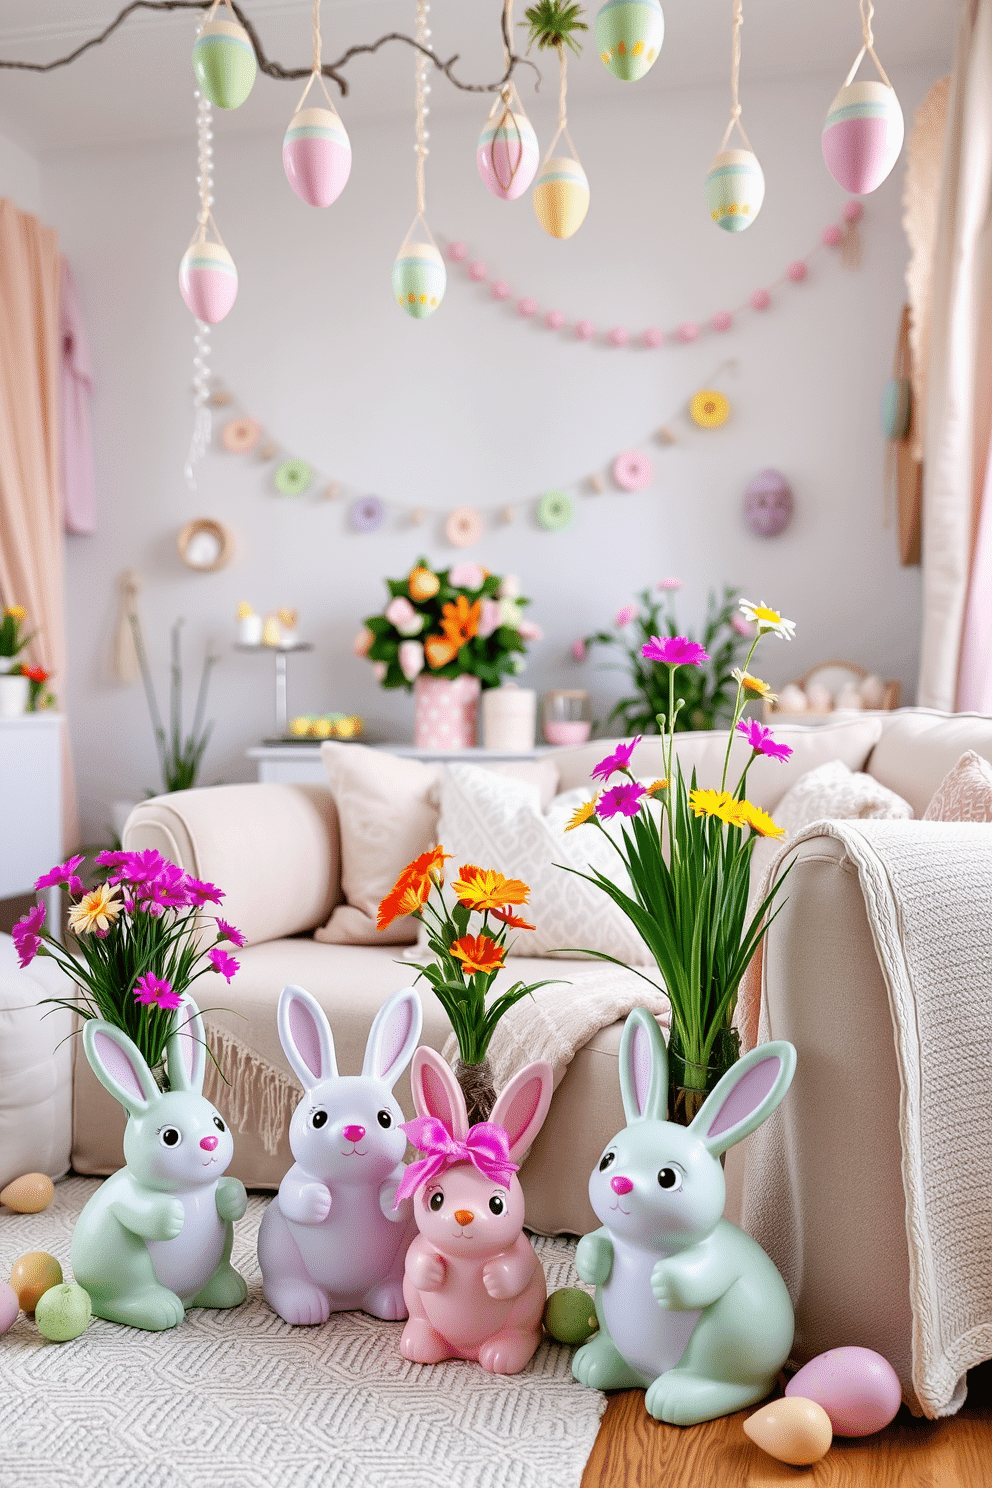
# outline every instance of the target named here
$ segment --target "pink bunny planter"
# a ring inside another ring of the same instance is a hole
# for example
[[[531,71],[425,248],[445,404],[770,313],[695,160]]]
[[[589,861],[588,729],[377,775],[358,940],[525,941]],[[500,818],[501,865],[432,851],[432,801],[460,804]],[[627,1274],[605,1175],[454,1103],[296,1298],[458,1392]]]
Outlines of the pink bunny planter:
[[[325,1322],[332,1311],[361,1310],[387,1320],[404,1319],[403,1266],[407,1247],[415,1232],[409,1201],[395,1205],[406,1147],[402,1110],[391,1092],[420,1038],[423,1012],[418,994],[411,987],[395,993],[380,1009],[369,1033],[361,1076],[338,1075],[331,1027],[318,1002],[300,987],[287,986],[280,995],[278,1025],[282,1046],[305,1091],[290,1123],[290,1144],[296,1162],[283,1178],[277,1197],[267,1208],[259,1231],[258,1252],[266,1301],[288,1323],[310,1325]]]
[[[533,1063],[519,1072],[499,1096],[490,1121],[469,1128],[464,1098],[451,1069],[434,1051],[420,1047],[414,1056],[411,1079],[418,1119],[405,1126],[412,1142],[428,1154],[424,1160],[410,1165],[397,1197],[412,1191],[418,1234],[407,1252],[403,1290],[409,1316],[400,1345],[403,1356],[417,1363],[434,1363],[450,1358],[476,1360],[491,1373],[512,1374],[524,1369],[538,1345],[547,1290],[543,1269],[528,1239],[522,1233],[525,1203],[515,1170],[543,1124],[552,1096],[552,1069],[546,1062]]]

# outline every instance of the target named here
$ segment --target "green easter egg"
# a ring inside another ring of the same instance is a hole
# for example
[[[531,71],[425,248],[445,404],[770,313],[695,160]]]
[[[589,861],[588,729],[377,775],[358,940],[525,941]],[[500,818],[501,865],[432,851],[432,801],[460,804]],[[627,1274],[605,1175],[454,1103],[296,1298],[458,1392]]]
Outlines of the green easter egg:
[[[578,1344],[585,1341],[599,1329],[593,1298],[581,1288],[563,1288],[554,1292],[548,1297],[543,1316],[544,1327],[553,1339],[566,1344]]]
[[[35,1310],[35,1320],[42,1335],[51,1341],[68,1341],[78,1337],[88,1328],[92,1315],[91,1299],[83,1287],[74,1283],[63,1283],[47,1290],[38,1301]]]
[[[613,75],[624,81],[636,81],[644,76],[656,60],[664,39],[664,16],[658,0],[607,0],[597,15],[595,29],[596,43],[602,62]]]
[[[219,19],[206,24],[193,45],[193,67],[201,92],[215,106],[226,109],[238,108],[249,96],[258,71],[254,49],[245,29],[238,22]]]

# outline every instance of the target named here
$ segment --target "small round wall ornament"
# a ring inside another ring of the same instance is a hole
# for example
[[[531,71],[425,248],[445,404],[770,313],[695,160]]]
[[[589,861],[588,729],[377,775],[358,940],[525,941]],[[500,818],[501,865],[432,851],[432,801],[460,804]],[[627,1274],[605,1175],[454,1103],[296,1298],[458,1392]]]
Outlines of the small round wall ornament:
[[[283,495],[292,496],[303,494],[310,486],[313,472],[309,464],[299,459],[291,459],[281,463],[276,469],[274,475],[274,483],[277,490]]]
[[[724,394],[715,389],[703,389],[695,394],[689,403],[689,414],[695,424],[702,428],[711,428],[720,426],[727,420],[730,410],[729,402]]]
[[[749,484],[745,490],[743,508],[745,525],[752,534],[759,537],[774,537],[783,532],[792,518],[794,507],[793,493],[787,480],[779,471],[769,468],[761,471]]]
[[[496,99],[477,142],[476,161],[480,177],[491,194],[502,200],[515,200],[524,194],[534,180],[540,158],[537,136],[521,104],[512,81]]]
[[[647,455],[637,451],[626,451],[617,456],[612,467],[614,481],[622,489],[629,491],[638,491],[648,487],[653,475],[653,469],[651,461]]]
[[[537,520],[547,531],[560,531],[569,527],[574,520],[575,510],[573,499],[563,490],[551,490],[544,493],[538,502],[537,511]]]
[[[207,221],[200,223],[181,261],[179,271],[179,287],[186,306],[197,319],[209,324],[217,324],[229,313],[237,296],[238,282],[237,269],[229,252],[222,242],[211,217],[207,220],[215,228],[216,240],[207,239]]]
[[[904,140],[904,119],[898,99],[874,50],[871,22],[873,13],[872,0],[859,0],[863,31],[863,44],[845,81],[830,106],[822,134],[822,149],[825,163],[833,179],[845,190],[855,195],[872,193],[889,175],[899,155]],[[878,72],[878,80],[854,82],[855,75],[866,53],[870,56]]]
[[[468,506],[462,506],[453,510],[447,518],[445,525],[445,534],[449,542],[456,547],[468,547],[479,541],[482,535],[483,525],[481,516],[475,508]]]
[[[221,18],[215,19],[220,0],[216,0],[193,45],[192,61],[199,88],[213,105],[226,109],[234,109],[243,104],[251,92],[257,72],[255,52],[247,32],[238,20],[229,2],[225,0],[225,12]]]
[[[381,499],[373,494],[355,499],[348,508],[348,522],[354,532],[368,534],[379,529],[385,521],[386,509]]]
[[[261,431],[257,421],[246,417],[230,420],[224,425],[221,436],[223,446],[229,453],[246,453],[251,451],[259,440]]]
[[[711,219],[726,231],[737,232],[744,230],[752,223],[762,205],[765,188],[763,173],[741,121],[742,108],[739,99],[739,81],[741,54],[741,30],[743,23],[743,0],[733,0],[732,23],[731,109],[730,118],[720,146],[707,174],[705,192]],[[740,136],[744,149],[727,149],[735,129]]]
[[[211,519],[202,518],[191,521],[184,525],[177,537],[177,548],[184,563],[193,570],[203,572],[212,572],[223,568],[231,559],[234,553],[234,542],[232,534],[221,524]]]
[[[644,76],[657,59],[664,39],[664,16],[659,0],[606,0],[598,12],[595,25],[596,46],[602,62],[613,75],[624,81],[636,81]]]

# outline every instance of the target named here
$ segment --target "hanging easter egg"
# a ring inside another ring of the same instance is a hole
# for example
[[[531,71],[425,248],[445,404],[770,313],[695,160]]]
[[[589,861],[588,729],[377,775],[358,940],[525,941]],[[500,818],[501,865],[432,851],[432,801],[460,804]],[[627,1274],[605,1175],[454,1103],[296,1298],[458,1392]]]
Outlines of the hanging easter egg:
[[[233,306],[237,294],[238,277],[236,268],[230,254],[222,244],[204,240],[192,243],[182,258],[179,271],[179,285],[184,302],[195,317],[209,324],[216,324],[224,318]]]
[[[712,219],[724,230],[738,232],[747,228],[755,218],[762,205],[765,189],[764,177],[760,164],[752,151],[744,149],[723,150],[714,158],[706,178],[706,198]]]
[[[479,137],[476,157],[478,170],[484,184],[493,195],[502,200],[516,200],[530,187],[538,167],[540,155],[536,133],[523,110],[506,107],[499,115],[488,120]]]
[[[534,209],[539,223],[548,234],[559,239],[566,239],[572,236],[582,224],[588,210],[590,195],[588,180],[580,163],[571,157],[551,157],[542,167],[536,179],[533,194]]]
[[[393,291],[398,303],[412,318],[425,318],[434,312],[443,298],[446,284],[446,271],[440,253],[433,243],[420,241],[404,243],[393,265],[392,276]]]
[[[636,81],[644,76],[656,60],[664,38],[664,15],[658,0],[607,0],[597,14],[595,29],[596,43],[602,62],[612,74],[623,81]]]
[[[900,153],[904,136],[904,121],[901,108],[893,88],[878,80],[849,83],[842,87],[831,104],[822,134],[822,151],[827,168],[834,179],[843,189],[855,195],[872,193],[889,175]]]
[[[310,206],[326,207],[333,203],[341,193],[349,178],[352,161],[350,140],[337,112],[323,107],[313,107],[300,110],[292,119],[283,140],[282,159],[285,173],[291,187],[300,199]]]
[[[231,18],[214,19],[206,23],[194,43],[192,58],[194,71],[201,91],[212,104],[225,109],[234,109],[244,103],[250,93],[256,77],[257,67],[255,52],[246,30],[231,14]]]

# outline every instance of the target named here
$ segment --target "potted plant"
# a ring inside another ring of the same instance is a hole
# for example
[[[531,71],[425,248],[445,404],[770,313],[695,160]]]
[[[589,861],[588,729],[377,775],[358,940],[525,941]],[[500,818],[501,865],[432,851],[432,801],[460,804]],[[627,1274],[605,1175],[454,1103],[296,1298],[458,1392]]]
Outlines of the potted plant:
[[[30,693],[30,681],[16,658],[33,637],[24,634],[22,628],[27,613],[21,605],[5,607],[0,618],[0,717],[18,716],[27,711]]]

